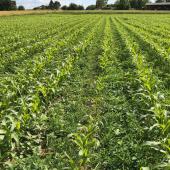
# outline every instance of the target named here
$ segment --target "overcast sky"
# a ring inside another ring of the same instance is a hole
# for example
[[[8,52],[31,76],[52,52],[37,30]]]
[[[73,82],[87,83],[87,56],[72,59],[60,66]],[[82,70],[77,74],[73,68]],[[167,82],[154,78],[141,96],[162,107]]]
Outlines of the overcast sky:
[[[23,5],[26,7],[24,8],[30,9],[37,6],[44,5],[48,4],[50,0],[16,0],[18,6],[19,5]],[[62,4],[60,5],[70,4],[72,2],[77,4],[81,4],[82,5],[87,6],[91,4],[95,4],[96,0],[57,0]],[[115,0],[109,0],[109,3],[114,3]]]

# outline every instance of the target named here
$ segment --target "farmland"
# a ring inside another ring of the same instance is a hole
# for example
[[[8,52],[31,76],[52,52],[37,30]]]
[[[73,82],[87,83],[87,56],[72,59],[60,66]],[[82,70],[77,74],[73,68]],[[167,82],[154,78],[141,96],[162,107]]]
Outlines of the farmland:
[[[139,170],[170,169],[170,43],[170,14],[164,14],[85,14],[81,15],[61,14],[35,14],[37,15],[11,16],[0,17],[0,143],[0,169],[34,170],[61,169],[88,170],[92,169],[101,170]]]

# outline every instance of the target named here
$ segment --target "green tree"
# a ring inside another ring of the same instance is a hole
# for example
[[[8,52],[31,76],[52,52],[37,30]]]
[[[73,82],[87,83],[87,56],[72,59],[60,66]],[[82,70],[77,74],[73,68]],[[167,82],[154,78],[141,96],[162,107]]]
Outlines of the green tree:
[[[117,2],[116,0],[116,5],[117,9],[122,10],[128,10],[130,8],[130,4],[129,0],[118,0]]]
[[[48,5],[49,9],[54,9],[54,4],[53,0],[50,0],[49,7]]]
[[[140,9],[144,8],[145,4],[149,2],[149,0],[130,0],[130,4],[131,8],[136,9]]]
[[[108,0],[96,0],[96,7],[97,9],[101,9],[107,5]]]
[[[60,8],[63,10],[67,10],[69,8],[65,5]]]
[[[59,9],[61,5],[60,2],[56,1],[54,3],[54,9]]]
[[[96,9],[96,5],[91,5],[87,6],[86,10],[95,10]]]
[[[131,8],[136,9],[138,9],[138,0],[130,0],[130,4]]]
[[[77,10],[77,4],[73,3],[71,3],[68,7],[67,9],[70,10]]]
[[[77,10],[84,10],[84,6],[80,5],[78,5]]]
[[[50,9],[54,10],[55,9],[59,9],[61,5],[60,2],[57,1],[53,2],[53,0],[51,0],[49,4],[48,9]]]
[[[67,8],[67,10],[84,10],[84,7],[82,5],[78,5],[74,3],[71,3]],[[62,9],[63,9],[63,8],[62,7]]]
[[[0,10],[12,10],[14,7],[11,6],[11,0],[0,0]]]
[[[25,10],[25,7],[21,5],[19,7],[18,5],[18,10]]]

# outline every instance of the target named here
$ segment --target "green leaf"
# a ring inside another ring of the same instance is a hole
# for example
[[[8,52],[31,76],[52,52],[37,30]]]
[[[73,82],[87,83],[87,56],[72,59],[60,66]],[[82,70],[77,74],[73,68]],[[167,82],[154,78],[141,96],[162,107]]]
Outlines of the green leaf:
[[[80,150],[79,152],[79,156],[83,156],[83,150]]]
[[[6,134],[6,130],[0,129],[0,135]]]
[[[0,133],[0,140],[3,140],[5,136],[6,135],[1,135]]]
[[[148,167],[141,167],[141,169],[139,170],[150,170],[150,168]]]
[[[15,132],[11,134],[11,139],[14,139],[17,145],[18,143],[19,145],[19,137],[18,136]]]

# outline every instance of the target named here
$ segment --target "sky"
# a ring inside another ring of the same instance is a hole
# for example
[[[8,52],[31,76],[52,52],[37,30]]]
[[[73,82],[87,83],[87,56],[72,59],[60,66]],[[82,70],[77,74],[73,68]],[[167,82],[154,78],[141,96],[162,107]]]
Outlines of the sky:
[[[51,0],[16,0],[18,6],[19,5],[25,5],[23,6],[27,9],[32,9],[33,7],[37,7],[37,6],[49,4],[49,1]],[[61,4],[62,5],[67,5],[71,3],[71,2],[74,3],[82,5],[86,7],[89,5],[94,4],[95,4],[96,0],[58,0]],[[109,0],[109,3],[113,3],[116,1],[114,0]],[[52,0],[54,1],[56,0]]]

